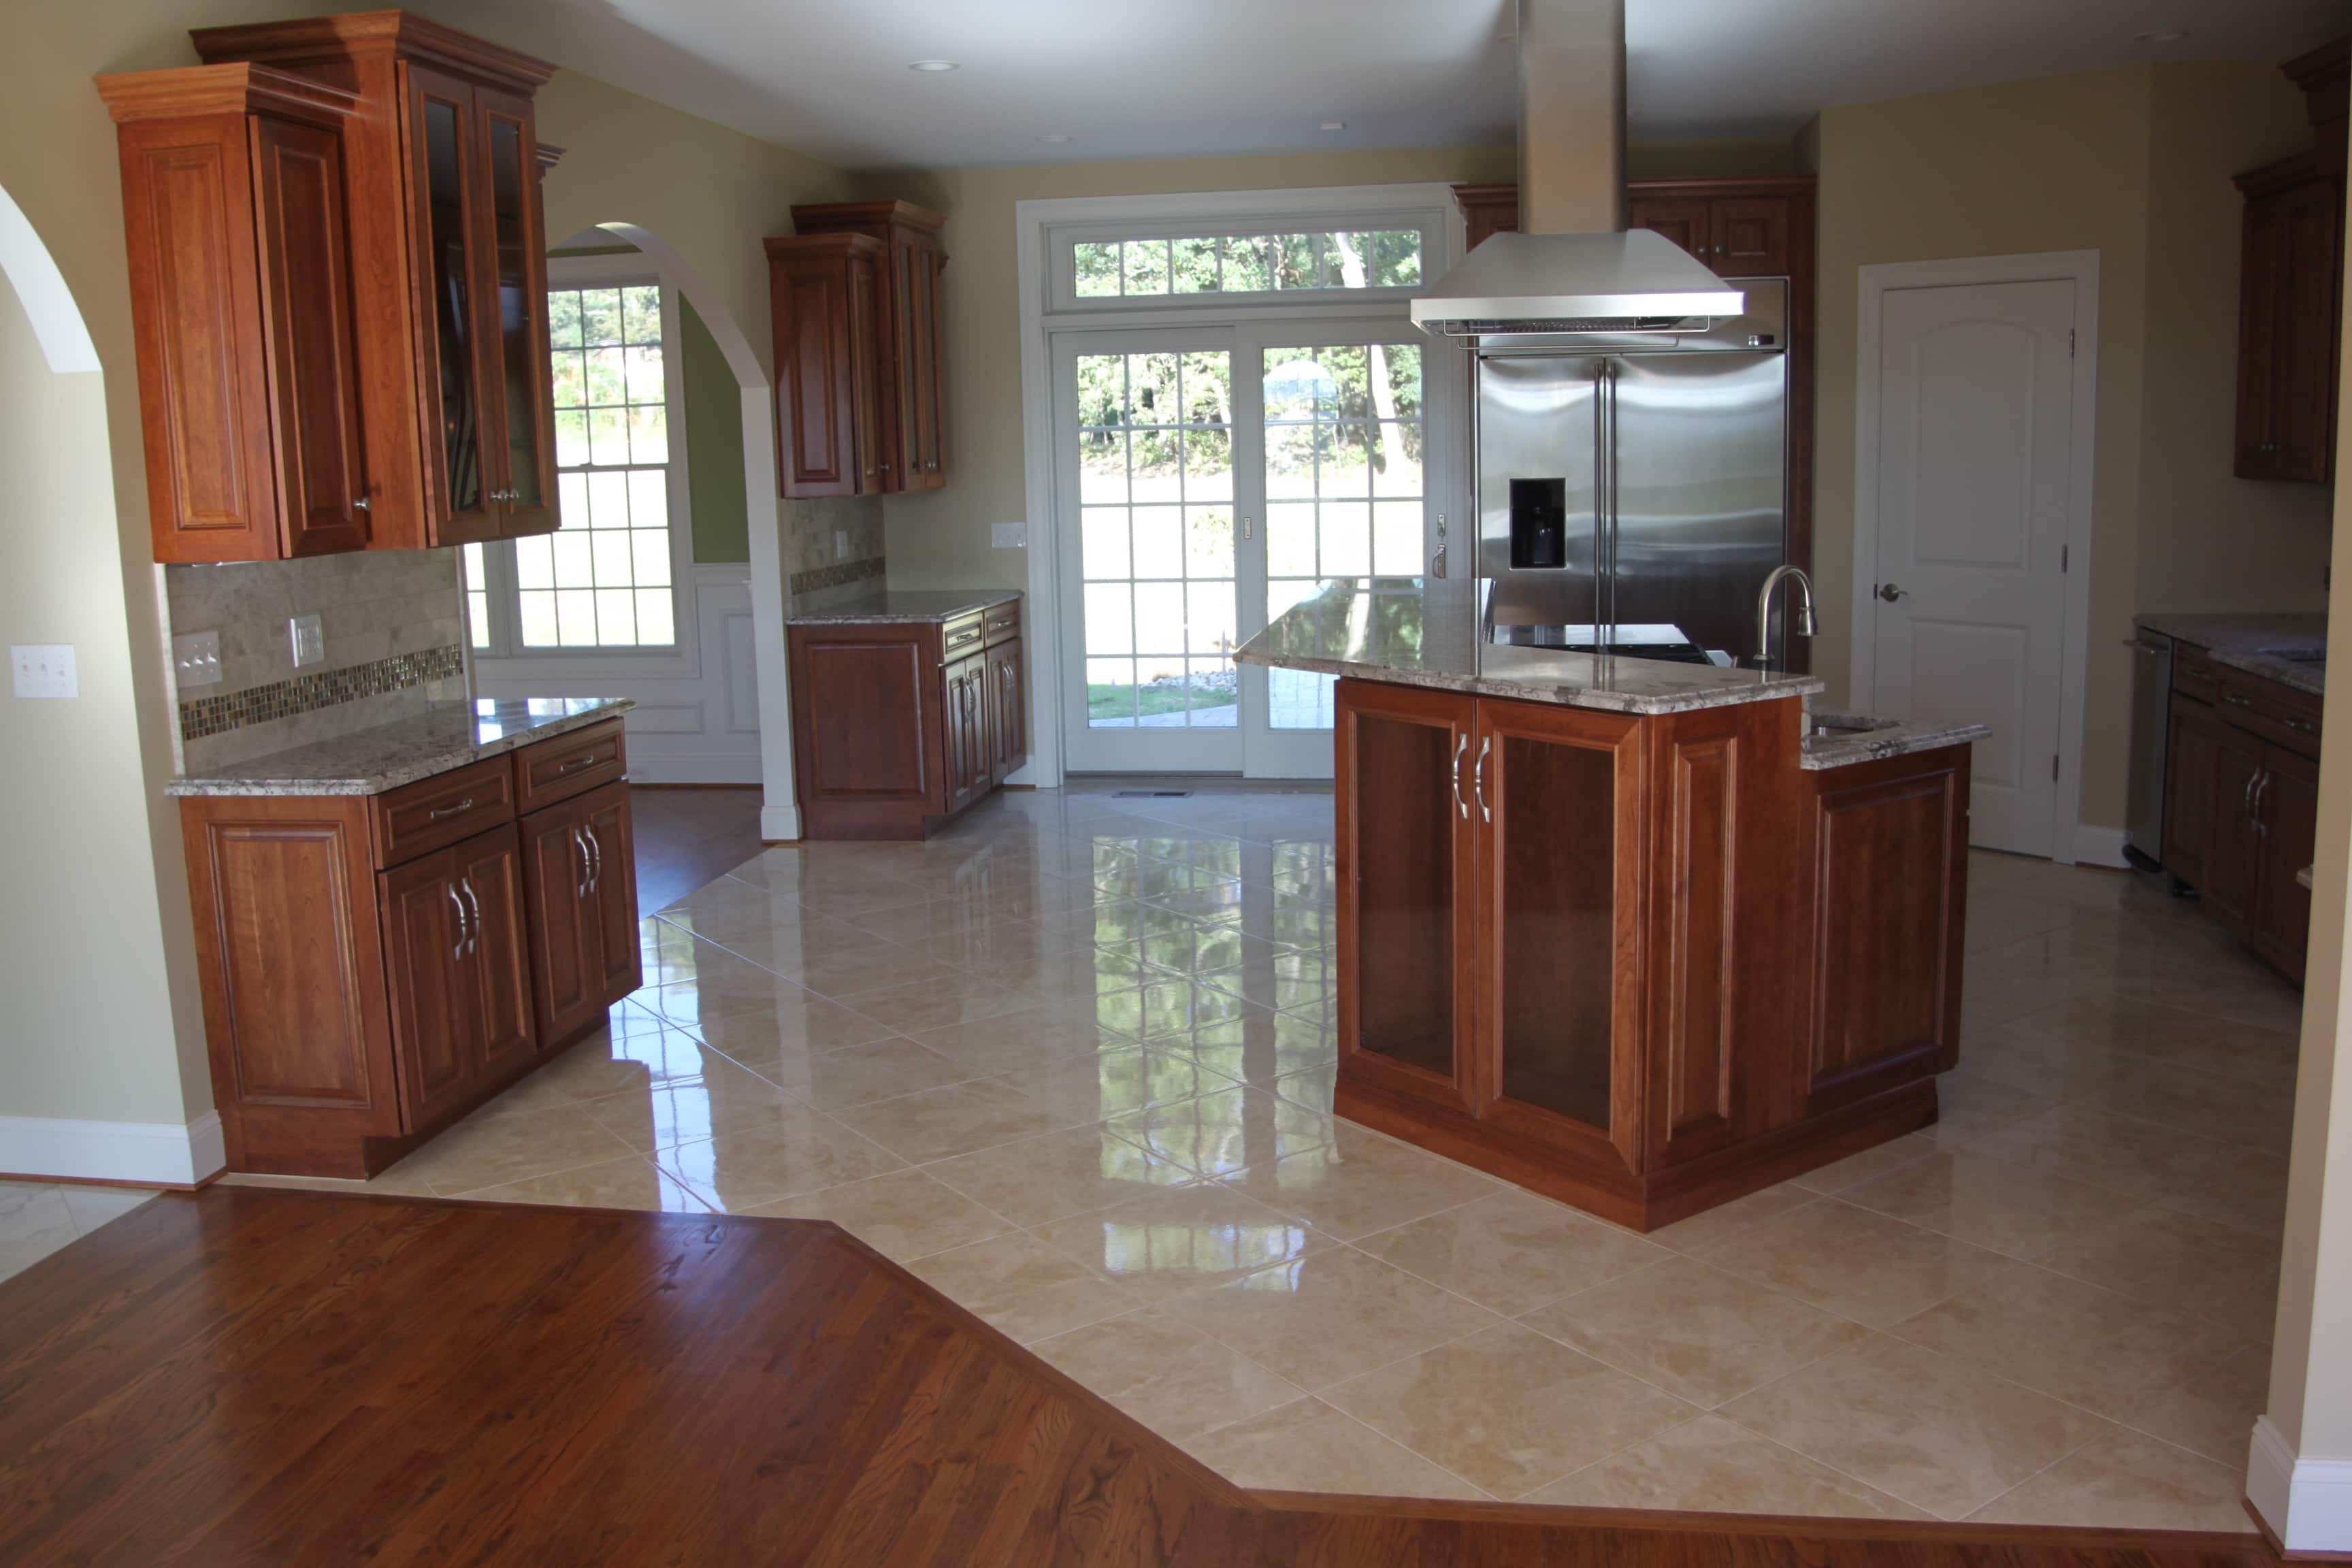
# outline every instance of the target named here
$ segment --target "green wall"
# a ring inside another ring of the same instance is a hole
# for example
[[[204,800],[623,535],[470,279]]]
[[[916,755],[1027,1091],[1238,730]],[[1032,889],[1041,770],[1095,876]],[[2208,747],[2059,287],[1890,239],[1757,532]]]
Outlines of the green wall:
[[[749,562],[748,521],[740,387],[709,329],[681,295],[678,302],[693,556],[698,563]]]

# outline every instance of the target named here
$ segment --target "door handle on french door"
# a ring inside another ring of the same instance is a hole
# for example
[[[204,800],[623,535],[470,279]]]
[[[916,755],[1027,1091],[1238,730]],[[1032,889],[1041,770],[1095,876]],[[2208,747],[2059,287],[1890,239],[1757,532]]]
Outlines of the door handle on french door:
[[[1458,736],[1452,774],[1453,794],[1459,816],[1466,821],[1469,814],[1468,805],[1464,796],[1462,787],[1462,769],[1468,741],[1467,732]]]
[[[1244,541],[1254,539],[1253,520],[1250,516],[1244,515],[1240,520],[1242,530],[1242,536]]]
[[[1907,595],[1907,591],[1890,582],[1880,584],[1876,591],[1877,596],[1882,600],[1891,604]]]
[[[1441,513],[1436,516],[1436,531],[1438,548],[1431,559],[1431,577],[1437,579],[1446,579],[1448,563],[1447,521],[1445,515]]]

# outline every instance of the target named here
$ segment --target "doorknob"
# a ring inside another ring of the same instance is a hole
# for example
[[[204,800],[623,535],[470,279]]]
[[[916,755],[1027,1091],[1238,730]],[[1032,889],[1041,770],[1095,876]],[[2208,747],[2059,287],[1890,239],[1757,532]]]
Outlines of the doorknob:
[[[1892,603],[1907,595],[1907,592],[1891,582],[1879,585],[1876,595],[1885,602]]]

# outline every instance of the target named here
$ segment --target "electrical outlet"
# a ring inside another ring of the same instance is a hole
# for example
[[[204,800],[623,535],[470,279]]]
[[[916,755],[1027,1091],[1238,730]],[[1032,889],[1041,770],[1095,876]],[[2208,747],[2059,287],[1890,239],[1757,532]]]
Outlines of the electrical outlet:
[[[322,662],[325,657],[321,619],[316,613],[290,618],[289,625],[293,665],[298,668]]]
[[[846,560],[850,553],[850,535],[846,530],[836,530],[835,535],[836,560]]]
[[[992,523],[992,547],[997,549],[1022,549],[1026,547],[1026,527],[1025,521]]]
[[[77,699],[78,682],[74,647],[70,645],[19,645],[11,647],[15,697],[22,699]]]
[[[222,679],[219,637],[215,630],[175,636],[172,641],[177,688],[182,689],[218,684]]]

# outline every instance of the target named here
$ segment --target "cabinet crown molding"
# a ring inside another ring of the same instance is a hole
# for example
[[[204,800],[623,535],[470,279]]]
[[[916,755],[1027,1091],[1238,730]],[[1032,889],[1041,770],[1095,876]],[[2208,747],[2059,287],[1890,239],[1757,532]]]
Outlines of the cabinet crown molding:
[[[796,205],[790,209],[795,228],[803,235],[834,231],[856,226],[896,224],[935,232],[944,227],[946,215],[899,199],[887,200]]]
[[[397,56],[494,85],[528,92],[547,82],[556,68],[551,63],[403,10],[393,9],[268,23],[193,29],[189,36],[199,56],[208,62],[234,58],[286,66],[317,65]]]
[[[361,100],[356,93],[313,78],[247,62],[100,75],[93,79],[115,122],[121,123],[211,114],[241,114],[266,112],[332,129],[358,109]]]
[[[814,254],[880,255],[885,248],[882,241],[866,234],[845,231],[766,237],[763,240],[764,249],[772,258]]]

